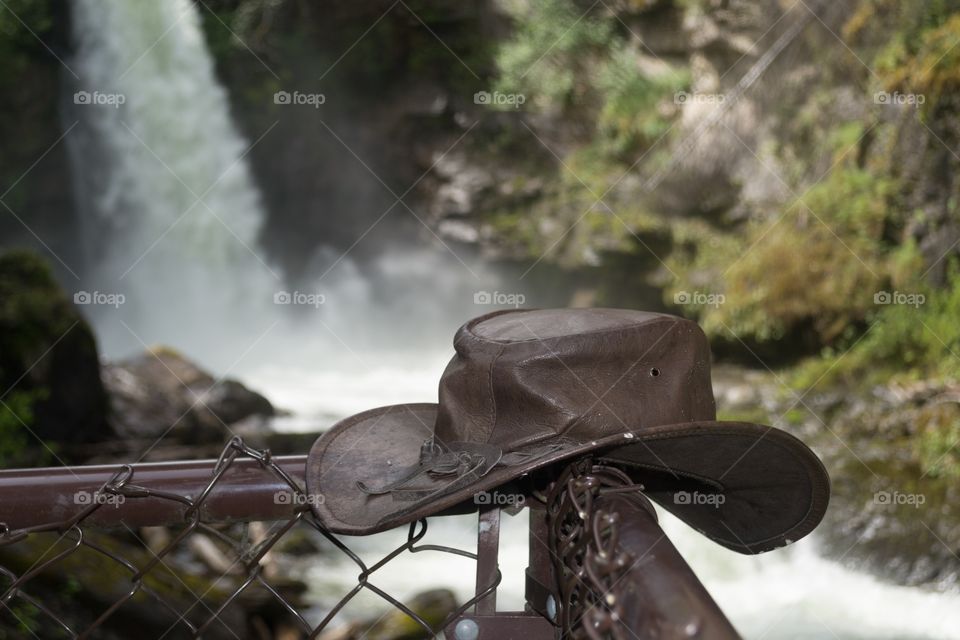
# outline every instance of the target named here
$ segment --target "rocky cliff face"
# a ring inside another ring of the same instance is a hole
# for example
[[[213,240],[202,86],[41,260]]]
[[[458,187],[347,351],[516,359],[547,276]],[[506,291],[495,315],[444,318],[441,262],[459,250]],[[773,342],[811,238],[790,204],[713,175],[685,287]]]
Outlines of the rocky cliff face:
[[[495,72],[483,80],[504,104],[476,105],[450,102],[459,126],[446,140],[465,134],[468,123],[479,123],[451,152],[441,145],[425,156],[436,162],[417,189],[442,238],[475,245],[490,258],[597,271],[619,287],[593,286],[592,303],[649,305],[649,288],[660,290],[666,306],[699,318],[724,353],[751,357],[743,346],[770,362],[789,361],[827,346],[844,350],[878,313],[874,295],[887,291],[951,290],[950,267],[960,248],[957,210],[957,124],[953,41],[960,23],[951,4],[924,6],[879,0],[803,4],[708,0],[697,2],[616,3],[593,11],[559,2],[496,5],[513,25],[494,47]],[[703,294],[706,304],[682,302],[689,293]],[[709,303],[711,296],[723,297],[725,305]]]
[[[264,193],[269,219],[263,239],[269,251],[294,279],[325,260],[324,251],[339,255],[372,227],[371,233],[350,252],[361,266],[388,245],[410,245],[429,233],[397,199],[401,197],[419,216],[423,213],[410,186],[423,179],[437,154],[463,134],[462,107],[472,101],[476,79],[492,72],[488,50],[503,22],[491,9],[490,3],[411,2],[406,6],[389,2],[341,3],[320,8],[307,3],[245,3],[234,0],[216,0],[203,17],[222,80],[229,89],[235,117],[249,140],[260,140],[250,154],[259,186]],[[312,104],[276,104],[274,97],[276,93],[321,96]],[[230,35],[224,23],[240,36],[244,45]]]
[[[625,64],[636,74],[655,73],[670,66],[686,78],[675,92],[661,94],[652,106],[669,122],[668,134],[617,159],[621,177],[604,196],[616,213],[628,202],[639,202],[652,213],[663,218],[697,219],[715,225],[718,232],[737,231],[745,220],[773,218],[806,187],[818,181],[837,158],[815,138],[835,123],[867,122],[876,109],[863,77],[870,70],[856,67],[853,51],[824,57],[823,51],[845,50],[836,37],[857,7],[855,3],[825,7],[811,2],[811,10],[787,11],[776,3],[743,0],[730,2],[670,3],[621,3],[593,19],[612,21],[631,43]],[[440,186],[424,193],[441,224],[468,217],[475,230],[467,233],[462,224],[446,225],[452,237],[475,239],[496,255],[514,246],[488,220],[504,208],[528,206],[534,219],[537,198],[549,198],[550,180],[559,180],[580,151],[603,135],[595,129],[596,115],[588,110],[539,111],[530,97],[522,111],[494,113],[481,109],[465,109],[464,117],[500,125],[501,135],[525,138],[511,154],[482,153],[486,139],[467,144],[435,170]],[[870,138],[848,150],[863,164],[868,159]],[[878,113],[882,121],[907,119],[904,108]],[[643,234],[642,225],[627,225],[607,235]],[[595,232],[589,240],[616,246],[616,240]],[[589,254],[573,254],[571,260],[591,261]],[[608,52],[596,51],[593,56],[601,60]],[[591,182],[586,166],[581,180]],[[579,129],[568,120],[579,118]],[[530,247],[515,247],[521,255]],[[912,126],[905,136],[917,134]],[[543,228],[550,221],[536,220]]]

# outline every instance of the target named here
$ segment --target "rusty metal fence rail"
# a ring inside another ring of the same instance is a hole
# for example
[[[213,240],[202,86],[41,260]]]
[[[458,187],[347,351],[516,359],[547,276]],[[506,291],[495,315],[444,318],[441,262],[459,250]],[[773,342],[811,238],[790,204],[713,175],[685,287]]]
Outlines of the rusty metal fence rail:
[[[374,594],[408,619],[407,637],[432,637],[444,632],[456,640],[578,638],[737,638],[735,632],[657,525],[655,512],[624,475],[586,460],[572,464],[532,508],[525,612],[496,612],[496,591],[502,577],[497,562],[500,508],[481,508],[476,552],[422,542],[429,524],[424,520],[411,524],[404,541],[374,563],[365,563],[347,541],[328,532],[313,516],[304,486],[305,456],[274,457],[233,438],[217,460],[29,470],[0,470],[0,638],[127,638],[134,627],[142,638],[349,638],[331,627],[346,605],[363,591]],[[376,585],[376,572],[403,553],[448,553],[477,561],[475,596],[438,618],[417,610]],[[357,569],[356,583],[317,612],[302,596],[302,585],[293,584],[266,560],[292,538],[295,530],[307,530],[325,543],[323,563],[336,555]],[[200,536],[214,546],[218,577],[198,579],[183,551]],[[162,525],[163,534],[145,541],[141,533]],[[92,598],[85,583],[101,583],[100,595]]]

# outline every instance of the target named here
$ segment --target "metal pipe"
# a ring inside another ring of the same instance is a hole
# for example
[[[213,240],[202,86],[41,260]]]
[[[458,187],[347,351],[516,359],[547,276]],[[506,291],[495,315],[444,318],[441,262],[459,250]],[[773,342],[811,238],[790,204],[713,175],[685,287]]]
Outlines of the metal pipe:
[[[630,571],[622,578],[623,584],[616,589],[618,596],[626,599],[622,623],[641,639],[677,640],[694,638],[706,640],[739,640],[740,636],[703,585],[660,527],[654,514],[633,497],[614,493],[598,497],[596,509],[619,513],[620,548],[632,550],[637,556]]]
[[[498,562],[501,515],[501,510],[499,506],[484,505],[479,508],[478,529],[476,587],[475,592],[478,596],[491,584],[496,581],[499,568]],[[488,615],[496,612],[496,590],[477,603],[475,610],[476,615]]]
[[[94,497],[99,489],[122,471],[123,465],[92,465],[71,467],[0,470],[0,520],[10,531],[55,525],[67,522],[90,507],[94,501],[100,500],[100,506],[84,519],[84,523],[100,527],[169,525],[184,522],[190,504],[159,496],[133,497],[105,495]],[[300,507],[290,488],[279,476],[254,459],[238,458],[230,463],[229,468],[203,502],[199,518],[205,522],[219,522],[287,519]],[[213,480],[217,460],[204,460],[132,464],[133,473],[126,484],[196,500]],[[303,488],[307,456],[275,456],[272,461]]]

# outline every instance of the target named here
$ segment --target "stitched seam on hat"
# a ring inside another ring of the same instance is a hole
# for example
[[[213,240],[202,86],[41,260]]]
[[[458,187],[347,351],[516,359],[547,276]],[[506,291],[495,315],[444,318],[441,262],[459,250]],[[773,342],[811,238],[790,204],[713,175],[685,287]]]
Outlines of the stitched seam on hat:
[[[497,400],[494,388],[494,369],[498,360],[504,351],[505,345],[501,344],[496,354],[491,360],[488,375],[488,385],[491,401],[491,420],[490,425],[485,442],[489,443],[494,430],[496,427],[498,407]]]
[[[471,336],[485,341],[486,339],[473,332],[472,327],[485,321],[499,316],[513,313],[540,310],[538,309],[508,309],[504,310],[494,311],[472,319],[467,322],[462,328]]]
[[[544,338],[537,337],[515,340],[505,340],[485,337],[473,331],[474,322],[465,325],[466,330],[473,337],[479,340],[489,342],[506,345],[524,343],[537,341],[544,342],[575,336],[599,335],[632,329],[640,326],[658,324],[665,322],[669,322],[673,325],[679,324],[683,322],[690,322],[678,317],[668,317],[660,318],[652,321],[611,328],[582,332],[567,335],[555,336]],[[476,319],[482,322],[490,318]]]

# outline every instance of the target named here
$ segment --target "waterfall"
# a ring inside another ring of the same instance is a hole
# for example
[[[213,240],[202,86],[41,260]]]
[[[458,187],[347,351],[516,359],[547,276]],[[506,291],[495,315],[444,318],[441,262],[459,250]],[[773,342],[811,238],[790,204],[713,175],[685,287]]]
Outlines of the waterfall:
[[[92,304],[83,311],[92,321],[106,356],[120,357],[157,343],[170,345],[222,373],[242,359],[248,365],[257,354],[243,356],[256,345],[263,365],[280,366],[323,363],[343,379],[343,368],[351,364],[369,374],[371,358],[358,357],[361,350],[375,352],[378,361],[392,348],[401,359],[417,352],[410,339],[416,334],[445,354],[454,329],[467,318],[491,310],[474,304],[474,291],[497,288],[492,274],[480,267],[468,268],[444,247],[388,246],[361,267],[336,248],[316,246],[317,271],[294,283],[283,282],[281,267],[269,263],[257,240],[267,217],[246,158],[252,146],[272,132],[270,125],[245,140],[231,121],[229,98],[215,76],[214,60],[206,44],[198,6],[189,0],[76,0],[71,5],[75,54],[71,66],[80,78],[66,92],[65,126],[73,127],[67,136],[87,264],[78,293],[107,304]],[[277,304],[277,299],[298,293],[307,304]],[[324,211],[304,210],[302,216],[324,215]],[[401,206],[390,215],[403,215]]]
[[[77,132],[69,138],[82,218],[83,244],[88,263],[83,291],[119,294],[122,305],[90,305],[89,314],[98,328],[106,353],[140,348],[140,342],[164,341],[189,351],[208,352],[209,333],[204,328],[217,327],[226,344],[231,337],[263,331],[246,312],[283,287],[274,268],[268,265],[256,241],[265,215],[245,157],[249,144],[238,133],[230,118],[227,96],[215,77],[213,60],[205,42],[196,5],[189,1],[75,0],[71,20],[76,48],[75,68],[80,79],[73,93],[70,115],[78,121]]]

